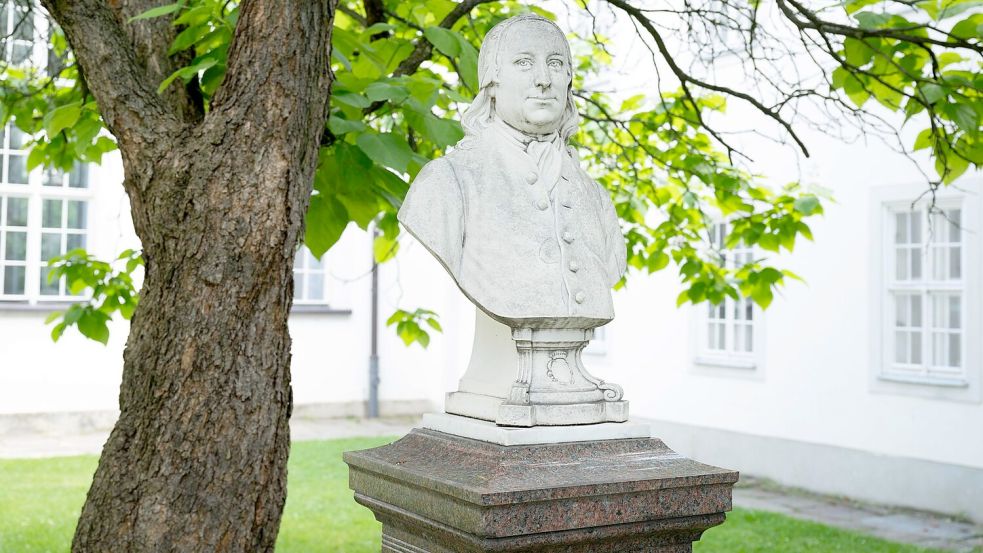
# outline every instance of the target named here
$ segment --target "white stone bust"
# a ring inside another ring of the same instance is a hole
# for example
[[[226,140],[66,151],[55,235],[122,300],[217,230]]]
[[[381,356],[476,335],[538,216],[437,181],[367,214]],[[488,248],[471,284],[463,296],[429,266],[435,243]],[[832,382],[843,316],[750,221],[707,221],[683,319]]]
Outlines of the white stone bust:
[[[519,15],[496,25],[487,35],[478,54],[479,94],[462,118],[466,136],[450,153],[427,164],[415,179],[398,214],[400,222],[440,261],[462,290],[484,313],[512,328],[591,328],[605,324],[614,317],[610,290],[626,269],[626,247],[610,197],[580,166],[573,149],[566,144],[580,122],[572,94],[572,56],[563,32],[551,21],[536,15]]]

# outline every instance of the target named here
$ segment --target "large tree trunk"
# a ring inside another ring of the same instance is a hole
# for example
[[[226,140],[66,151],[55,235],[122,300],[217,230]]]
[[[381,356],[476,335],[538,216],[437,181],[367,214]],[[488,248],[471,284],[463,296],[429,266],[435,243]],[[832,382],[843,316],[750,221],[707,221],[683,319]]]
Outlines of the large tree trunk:
[[[291,400],[287,320],[292,300],[292,262],[311,190],[331,80],[328,55],[335,0],[244,0],[230,53],[228,77],[204,116],[193,106],[194,94],[155,94],[158,80],[172,69],[166,55],[168,33],[158,27],[135,32],[126,25],[127,17],[146,9],[147,1],[118,2],[113,9],[96,0],[46,0],[45,5],[65,30],[108,125],[119,141],[135,227],[144,247],[146,277],[125,352],[119,419],[104,449],[75,534],[73,552],[172,551],[273,551],[285,498]]]

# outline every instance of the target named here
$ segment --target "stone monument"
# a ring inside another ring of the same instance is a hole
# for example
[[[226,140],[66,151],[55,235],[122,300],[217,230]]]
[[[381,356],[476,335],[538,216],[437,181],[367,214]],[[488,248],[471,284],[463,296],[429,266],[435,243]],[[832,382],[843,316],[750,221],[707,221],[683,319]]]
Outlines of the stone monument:
[[[479,93],[463,118],[465,137],[450,153],[427,164],[414,180],[398,215],[402,225],[439,260],[477,310],[473,355],[457,391],[447,394],[446,413],[424,416],[423,427],[389,446],[345,454],[357,500],[371,509],[383,524],[383,551],[433,553],[475,551],[686,552],[705,529],[722,522],[738,474],[683,458],[649,435],[649,426],[630,422],[622,388],[589,374],[580,355],[596,329],[614,318],[611,289],[626,269],[626,247],[609,194],[585,173],[568,141],[579,122],[572,92],[572,55],[562,31],[548,19],[528,14],[509,18],[489,31],[478,54]]]

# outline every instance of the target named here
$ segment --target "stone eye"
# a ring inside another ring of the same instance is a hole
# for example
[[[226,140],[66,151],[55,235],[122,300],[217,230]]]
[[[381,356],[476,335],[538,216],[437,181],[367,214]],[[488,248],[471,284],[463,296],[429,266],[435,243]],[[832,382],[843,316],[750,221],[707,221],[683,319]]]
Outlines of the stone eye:
[[[562,60],[557,59],[553,59],[548,62],[549,67],[556,69],[562,68],[564,64]]]
[[[529,67],[533,64],[532,63],[529,59],[523,58],[524,59],[520,59],[515,62],[517,66],[524,67]]]

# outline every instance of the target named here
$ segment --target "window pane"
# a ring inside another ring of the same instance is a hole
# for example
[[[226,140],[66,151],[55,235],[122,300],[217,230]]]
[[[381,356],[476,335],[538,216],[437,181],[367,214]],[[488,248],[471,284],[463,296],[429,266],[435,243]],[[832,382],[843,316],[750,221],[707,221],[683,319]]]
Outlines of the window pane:
[[[6,232],[6,242],[5,246],[4,259],[22,261],[26,260],[26,256],[27,232]]]
[[[911,349],[911,353],[910,362],[913,364],[922,364],[922,335],[919,331],[910,333]]]
[[[12,45],[11,57],[10,62],[13,65],[19,65],[30,59],[33,48],[31,44],[19,42],[14,42]]]
[[[62,228],[62,210],[63,200],[56,200],[46,199],[43,201],[42,218],[42,226],[46,228]]]
[[[321,261],[316,258],[312,253],[308,251],[307,256],[308,269],[313,270],[322,270],[322,265]]]
[[[745,351],[749,352],[753,351],[753,325],[747,325],[745,335]]]
[[[951,246],[948,251],[949,261],[949,268],[948,275],[950,279],[961,279],[961,250],[960,246]]]
[[[14,10],[12,23],[13,27],[13,38],[29,41],[34,41],[34,30],[33,13],[29,11]]]
[[[716,349],[716,330],[717,324],[712,323],[708,325],[708,342],[707,347],[712,350],[712,349]]]
[[[932,253],[933,273],[933,278],[937,280],[943,280],[947,279],[947,267],[946,258],[947,248],[943,247],[933,246],[931,249]]]
[[[44,171],[42,182],[43,186],[60,187],[64,186],[64,174],[60,171],[56,169],[51,169],[49,168]]]
[[[753,301],[748,298],[744,300],[745,306],[745,319],[749,321],[753,321]]]
[[[900,363],[908,363],[908,354],[909,350],[908,341],[908,333],[904,331],[895,331],[895,362]]]
[[[911,305],[911,317],[909,321],[909,326],[919,328],[923,326],[922,315],[922,296],[909,296],[909,300]]]
[[[308,290],[307,299],[314,300],[324,300],[324,279],[323,274],[320,273],[308,274]]]
[[[86,203],[83,201],[68,201],[67,210],[68,208],[67,219],[67,228],[72,229],[86,229]]]
[[[733,327],[733,349],[736,351],[742,351],[744,342],[744,330],[743,325],[739,324],[735,324]]]
[[[896,279],[901,281],[908,280],[909,254],[909,250],[905,248],[896,248]]]
[[[910,252],[911,260],[911,280],[920,280],[922,277],[922,249],[912,249]]]
[[[957,209],[953,209],[948,212],[948,216],[950,221],[949,234],[949,242],[956,243],[961,242],[961,210]]]
[[[68,234],[66,244],[66,252],[76,249],[83,248],[85,247],[85,236],[81,234]]]
[[[726,328],[724,323],[716,323],[717,329],[717,349],[722,350],[726,350]]]
[[[4,267],[4,279],[3,294],[20,295],[24,293],[25,285],[25,267],[19,266],[14,267]]]
[[[26,156],[20,155],[10,155],[8,158],[8,177],[7,182],[11,184],[28,184],[28,172],[26,166]]]
[[[932,361],[933,366],[945,366],[947,357],[947,350],[948,342],[946,333],[932,333],[933,342]]]
[[[906,244],[908,241],[908,213],[897,213],[895,216],[895,244]]]
[[[48,276],[51,270],[48,266],[41,269],[40,282],[40,293],[43,295],[59,295],[60,291],[60,284],[58,280],[51,282],[48,281]]]
[[[957,295],[951,295],[948,297],[949,307],[949,323],[948,328],[953,329],[957,329],[961,328],[961,297]]]
[[[9,125],[10,133],[10,142],[9,149],[22,149],[25,144],[30,140],[30,136],[26,133],[22,132],[17,126]]]
[[[961,338],[960,334],[952,333],[954,334],[949,334],[949,350],[948,367],[958,368],[961,367]]]
[[[88,164],[76,163],[69,175],[69,187],[76,188],[88,188],[89,182],[89,168]]]
[[[46,262],[52,258],[61,254],[61,233],[42,233],[41,242],[41,261]]]
[[[899,328],[907,327],[909,322],[908,315],[909,307],[908,309],[909,296],[901,295],[897,295],[895,298],[895,326]]]
[[[914,244],[920,244],[922,240],[921,235],[922,220],[920,214],[916,213],[912,213],[910,216],[911,229],[909,239],[909,243]]]
[[[304,275],[302,272],[294,271],[294,300],[300,300],[304,299]]]
[[[27,227],[28,211],[28,198],[7,197],[7,202],[6,217],[5,222],[6,226],[11,227],[18,226],[23,227]]]

